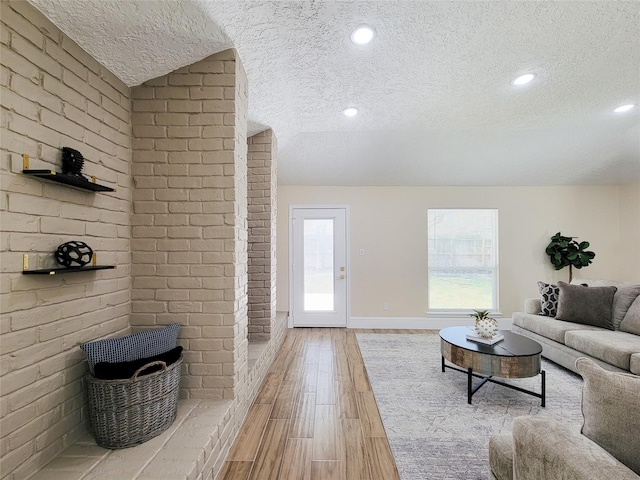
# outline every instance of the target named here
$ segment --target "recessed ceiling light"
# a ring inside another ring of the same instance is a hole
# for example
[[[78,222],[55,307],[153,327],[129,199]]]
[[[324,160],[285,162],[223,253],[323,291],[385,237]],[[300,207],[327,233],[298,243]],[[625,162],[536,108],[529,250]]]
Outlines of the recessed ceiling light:
[[[518,77],[514,79],[511,83],[516,86],[522,85],[526,84],[530,82],[535,78],[535,74],[529,73],[530,74],[525,74]]]
[[[357,115],[358,111],[358,109],[353,107],[345,108],[343,112],[345,116],[350,117]]]
[[[634,108],[635,106],[635,104],[624,104],[626,105],[622,105],[614,109],[614,112],[617,113],[621,113],[626,112]]]
[[[352,32],[351,37],[352,42],[357,45],[364,45],[369,43],[373,38],[375,34],[374,30],[370,27],[366,25],[363,25],[358,27]]]

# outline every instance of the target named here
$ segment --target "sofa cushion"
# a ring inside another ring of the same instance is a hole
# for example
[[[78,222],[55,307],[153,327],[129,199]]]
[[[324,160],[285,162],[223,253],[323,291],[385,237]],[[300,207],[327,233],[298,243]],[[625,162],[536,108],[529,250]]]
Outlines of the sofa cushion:
[[[626,371],[630,371],[630,358],[632,354],[640,352],[640,336],[618,331],[608,331],[604,330],[596,331],[588,331],[568,331],[565,335],[565,345],[592,357],[596,358]]]
[[[612,315],[612,310],[613,300],[617,287],[612,286],[608,287],[592,287],[568,284],[564,282],[558,282],[558,286],[560,291],[556,318],[565,321],[596,326],[613,330]]]
[[[621,324],[633,303],[639,298],[640,292],[640,285],[634,285],[630,286],[619,286],[614,296],[613,305],[613,324],[615,329],[619,329]],[[640,303],[638,303],[637,314],[640,317]],[[638,334],[640,334],[640,318],[638,319]]]
[[[614,286],[618,289],[614,295],[613,306],[613,319],[614,329],[619,329],[620,322],[622,321],[627,311],[630,306],[640,293],[640,285],[634,283],[600,279],[574,279],[570,284],[580,284],[587,285],[591,287]]]
[[[638,296],[628,309],[624,318],[620,324],[619,329],[622,331],[638,335],[640,335],[640,296]]]
[[[606,371],[587,358],[579,358],[576,362],[576,367],[584,379],[582,401],[582,411],[584,419],[582,434],[595,442],[636,473],[640,475],[639,435],[640,425],[640,377],[630,374]]]
[[[541,296],[541,308],[539,312],[535,312],[541,315],[551,317],[555,317],[557,312],[558,304],[559,289],[557,285],[549,284],[539,281],[537,283]]]
[[[513,314],[513,325],[516,325],[524,329],[563,344],[565,343],[565,336],[566,332],[574,330],[602,331],[602,329],[597,327],[581,324],[561,321],[552,318],[539,315],[523,314],[517,312]]]
[[[513,439],[512,434],[493,434],[489,440],[489,460],[491,472],[497,480],[513,480]]]

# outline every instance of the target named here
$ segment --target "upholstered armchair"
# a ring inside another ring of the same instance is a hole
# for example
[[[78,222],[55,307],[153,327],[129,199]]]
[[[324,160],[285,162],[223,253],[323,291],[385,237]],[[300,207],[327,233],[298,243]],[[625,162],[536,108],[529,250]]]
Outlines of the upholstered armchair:
[[[580,434],[560,422],[539,416],[525,416],[514,419],[511,434],[494,434],[489,441],[490,478],[500,480],[558,480],[562,479],[581,480],[609,479],[624,480],[638,480],[640,476],[640,377],[636,375],[614,372],[603,369],[590,359],[578,358],[575,366],[584,379],[582,402],[583,424]]]

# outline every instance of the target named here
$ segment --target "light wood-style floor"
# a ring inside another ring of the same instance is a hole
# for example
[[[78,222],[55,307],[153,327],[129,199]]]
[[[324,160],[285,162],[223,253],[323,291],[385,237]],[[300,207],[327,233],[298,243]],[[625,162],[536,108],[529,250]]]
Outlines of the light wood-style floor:
[[[265,380],[217,479],[224,480],[400,480],[354,333],[413,333],[409,330],[396,331],[358,330],[334,328],[299,328],[288,330],[282,346],[275,358]]]

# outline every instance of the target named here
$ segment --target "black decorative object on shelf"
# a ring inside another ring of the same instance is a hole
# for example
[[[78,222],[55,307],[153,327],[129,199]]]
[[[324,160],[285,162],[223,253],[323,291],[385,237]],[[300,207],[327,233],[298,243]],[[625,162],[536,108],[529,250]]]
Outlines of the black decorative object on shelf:
[[[83,267],[91,262],[93,255],[93,251],[86,243],[79,241],[69,241],[59,246],[55,254],[56,261],[61,265],[67,268],[74,267]]]
[[[84,162],[84,158],[82,154],[78,151],[69,147],[62,147],[62,173],[68,175],[76,176],[81,178],[87,180],[81,173],[83,166]]]

